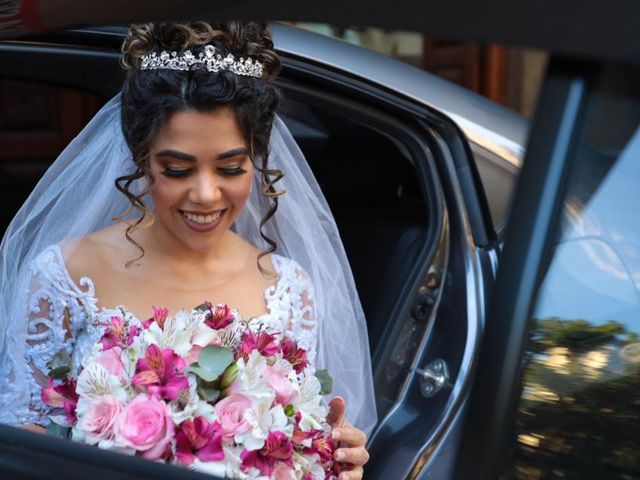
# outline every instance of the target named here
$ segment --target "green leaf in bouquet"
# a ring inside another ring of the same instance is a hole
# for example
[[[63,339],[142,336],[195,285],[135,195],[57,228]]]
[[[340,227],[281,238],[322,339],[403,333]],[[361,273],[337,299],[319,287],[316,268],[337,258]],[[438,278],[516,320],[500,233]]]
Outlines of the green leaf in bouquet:
[[[237,365],[234,361],[226,368],[224,372],[220,381],[220,388],[225,389],[231,386],[239,374],[239,370]]]
[[[53,379],[64,380],[71,371],[69,355],[65,351],[60,351],[53,356],[51,360],[46,364],[49,369],[48,376]]]
[[[208,307],[207,303],[202,303],[194,308],[194,310],[199,310],[197,311],[205,312],[209,311],[209,305]]]
[[[284,408],[284,412],[286,416],[291,417],[292,417],[296,414],[296,410],[294,406],[291,404],[287,404]]]
[[[58,424],[51,420],[47,428],[47,434],[57,437],[68,438],[69,433],[70,429]]]
[[[63,365],[58,367],[54,368],[49,371],[48,376],[53,379],[60,380],[65,380],[70,372],[72,370],[71,369],[70,365]]]
[[[185,373],[192,373],[207,382],[215,381],[226,369],[234,360],[232,350],[218,346],[211,345],[202,349],[198,358],[198,362],[191,365],[185,369]]]
[[[220,391],[214,388],[207,387],[203,384],[198,386],[197,391],[200,397],[207,402],[213,402],[217,400],[220,395]]]
[[[315,375],[319,381],[321,386],[321,395],[328,395],[331,393],[333,385],[333,380],[326,369],[316,370]]]

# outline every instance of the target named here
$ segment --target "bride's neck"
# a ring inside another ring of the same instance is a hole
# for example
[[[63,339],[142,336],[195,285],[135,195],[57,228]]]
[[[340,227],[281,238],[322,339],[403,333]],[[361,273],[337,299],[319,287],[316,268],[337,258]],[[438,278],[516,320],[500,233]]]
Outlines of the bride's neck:
[[[233,253],[233,248],[231,240],[232,232],[228,231],[223,233],[217,243],[207,250],[195,250],[189,247],[164,226],[157,222],[148,228],[143,230],[139,236],[139,241],[145,250],[145,255],[174,265],[187,267],[192,266],[200,268],[204,266],[214,266],[232,257]]]

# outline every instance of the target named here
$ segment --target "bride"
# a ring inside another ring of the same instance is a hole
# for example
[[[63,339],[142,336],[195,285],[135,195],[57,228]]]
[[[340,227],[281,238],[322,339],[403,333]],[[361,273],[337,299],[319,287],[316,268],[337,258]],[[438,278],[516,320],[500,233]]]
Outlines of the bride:
[[[51,360],[65,355],[76,372],[87,349],[96,343],[99,324],[121,310],[140,319],[149,318],[151,306],[168,307],[171,312],[192,308],[205,300],[232,305],[243,317],[255,317],[296,339],[317,368],[327,368],[335,381],[330,417],[334,438],[342,442],[335,459],[353,466],[339,478],[360,479],[368,456],[364,440],[376,422],[366,326],[346,257],[330,210],[306,162],[283,122],[275,115],[280,95],[272,81],[281,68],[265,24],[231,22],[215,26],[198,22],[133,25],[124,43],[122,63],[128,71],[121,93],[107,103],[50,168],[8,228],[0,249],[1,272],[0,331],[2,340],[0,371],[0,422],[38,430],[47,425],[47,408],[39,399]]]

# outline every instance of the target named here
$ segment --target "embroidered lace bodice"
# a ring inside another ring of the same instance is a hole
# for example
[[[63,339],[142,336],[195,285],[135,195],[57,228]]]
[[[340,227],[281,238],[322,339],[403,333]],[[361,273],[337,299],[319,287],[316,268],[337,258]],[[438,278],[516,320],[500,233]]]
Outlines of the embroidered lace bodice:
[[[72,366],[72,374],[76,375],[84,356],[98,341],[101,335],[100,324],[115,315],[134,315],[123,306],[111,308],[99,308],[93,281],[84,276],[77,285],[68,273],[60,247],[55,245],[48,248],[36,258],[31,266],[32,284],[28,304],[30,319],[25,353],[27,362],[31,365],[29,384],[31,401],[18,416],[20,423],[35,423],[46,425],[48,409],[40,400],[40,389],[47,383],[48,365],[55,356],[66,356]],[[307,350],[311,365],[315,365],[317,332],[312,285],[306,273],[294,260],[272,253],[271,260],[278,277],[277,282],[264,291],[264,299],[268,312],[255,320],[296,340],[301,347]]]

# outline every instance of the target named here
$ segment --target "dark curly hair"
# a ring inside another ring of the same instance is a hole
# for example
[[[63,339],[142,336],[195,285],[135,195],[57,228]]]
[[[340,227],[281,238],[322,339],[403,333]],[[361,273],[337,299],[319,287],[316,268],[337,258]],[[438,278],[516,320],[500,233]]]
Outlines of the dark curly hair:
[[[280,92],[271,82],[280,72],[281,62],[274,50],[270,28],[265,23],[255,22],[228,22],[217,24],[202,22],[132,24],[122,47],[122,65],[127,71],[121,95],[122,129],[136,168],[134,173],[117,178],[115,185],[130,201],[130,208],[121,217],[137,209],[141,214],[126,230],[126,236],[141,252],[139,257],[127,263],[127,267],[144,257],[144,249],[132,237],[132,232],[141,225],[150,213],[144,204],[143,197],[149,193],[154,180],[149,168],[149,154],[152,143],[164,123],[174,112],[190,109],[206,113],[220,107],[229,107],[234,111],[245,140],[250,147],[250,159],[262,178],[262,194],[270,199],[270,207],[261,220],[260,233],[270,247],[257,257],[258,268],[264,272],[260,264],[260,258],[276,250],[276,243],[264,234],[263,226],[277,212],[278,196],[285,192],[276,190],[274,185],[283,175],[281,171],[268,168],[269,140],[274,116],[280,100]],[[151,52],[191,50],[196,57],[206,45],[212,45],[224,56],[230,53],[237,57],[250,57],[260,61],[264,66],[262,78],[238,75],[225,69],[215,74],[204,69],[184,71],[168,70],[143,70],[139,68],[143,56]],[[135,181],[145,177],[149,179],[148,186],[138,194],[129,189]]]

